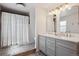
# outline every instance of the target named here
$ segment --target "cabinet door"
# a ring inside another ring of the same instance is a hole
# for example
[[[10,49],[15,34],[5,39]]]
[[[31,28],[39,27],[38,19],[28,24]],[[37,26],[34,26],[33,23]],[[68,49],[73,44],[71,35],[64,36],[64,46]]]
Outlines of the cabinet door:
[[[46,54],[49,56],[55,56],[55,39],[53,38],[49,38],[49,36],[46,40]]]
[[[47,39],[43,36],[39,36],[39,50],[41,50],[44,54],[45,52],[45,48],[46,50],[45,45],[45,39]]]
[[[56,45],[56,56],[76,56],[77,55],[75,50],[72,50],[63,46],[59,45]]]
[[[78,44],[74,42],[63,40],[57,39],[56,41],[56,45],[59,45],[73,50],[77,50],[77,46]]]
[[[55,50],[53,50],[49,48],[47,48],[46,51],[46,55],[51,56],[55,56]]]

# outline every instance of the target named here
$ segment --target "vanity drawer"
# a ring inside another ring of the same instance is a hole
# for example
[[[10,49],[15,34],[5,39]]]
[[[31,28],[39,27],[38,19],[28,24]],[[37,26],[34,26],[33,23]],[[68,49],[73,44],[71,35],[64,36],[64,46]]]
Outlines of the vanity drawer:
[[[56,40],[56,44],[61,45],[64,47],[74,50],[77,50],[77,43],[72,42],[64,40],[58,39]]]
[[[77,54],[78,53],[74,50],[69,49],[59,45],[56,45],[56,55],[59,56],[76,56]]]
[[[47,41],[53,43],[55,43],[55,38],[46,37]]]

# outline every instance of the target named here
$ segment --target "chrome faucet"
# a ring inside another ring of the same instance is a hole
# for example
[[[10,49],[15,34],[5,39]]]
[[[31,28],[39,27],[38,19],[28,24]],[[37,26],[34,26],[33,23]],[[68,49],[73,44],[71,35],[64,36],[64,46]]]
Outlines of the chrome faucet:
[[[69,37],[71,37],[71,33],[69,33]]]
[[[66,33],[66,37],[68,37],[68,33]]]
[[[68,37],[71,37],[71,33],[66,33],[67,38]]]

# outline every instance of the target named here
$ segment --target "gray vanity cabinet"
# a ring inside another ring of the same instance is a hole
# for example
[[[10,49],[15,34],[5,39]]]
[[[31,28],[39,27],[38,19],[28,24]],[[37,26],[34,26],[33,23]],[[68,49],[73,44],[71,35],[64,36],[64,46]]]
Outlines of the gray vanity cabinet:
[[[40,50],[44,53],[46,54],[44,55],[53,56],[75,56],[79,55],[79,43],[66,40],[54,38],[53,37],[39,36],[39,43],[38,47],[39,45],[39,50]]]
[[[59,56],[76,56],[78,52],[77,51],[77,44],[73,42],[62,40],[58,39],[57,41],[56,39],[56,55]]]
[[[40,50],[46,55],[51,56],[55,56],[55,40],[52,38],[43,36],[39,36],[39,42],[38,47],[39,45],[39,50]]]
[[[55,56],[55,39],[53,38],[47,37],[46,40],[46,55],[51,56]]]
[[[38,41],[39,50],[40,50],[44,53],[46,53],[46,49],[45,44],[46,38],[43,36],[39,36],[39,43]]]

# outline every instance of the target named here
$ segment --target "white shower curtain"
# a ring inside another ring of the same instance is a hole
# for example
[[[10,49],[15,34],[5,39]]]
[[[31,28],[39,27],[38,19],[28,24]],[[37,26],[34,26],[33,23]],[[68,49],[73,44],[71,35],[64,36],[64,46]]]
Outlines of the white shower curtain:
[[[28,33],[29,35],[28,31],[28,27],[29,25],[28,24],[28,20],[29,20],[28,16],[24,16],[10,13],[2,12],[1,23],[1,46],[3,47],[13,45],[17,45],[15,44],[20,45],[29,43],[29,42]]]

